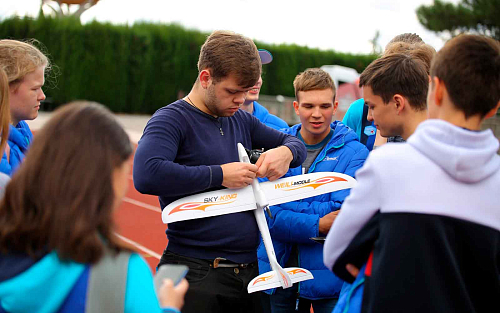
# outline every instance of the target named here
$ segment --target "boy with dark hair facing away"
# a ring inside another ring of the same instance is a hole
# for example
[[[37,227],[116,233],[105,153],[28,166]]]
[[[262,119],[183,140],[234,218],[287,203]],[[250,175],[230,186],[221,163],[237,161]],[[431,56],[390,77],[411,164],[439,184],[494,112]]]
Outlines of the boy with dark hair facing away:
[[[349,194],[348,190],[339,191],[271,207],[274,218],[268,220],[277,259],[282,267],[302,267],[311,271],[315,279],[298,283],[287,289],[278,288],[271,291],[270,301],[273,312],[309,312],[312,304],[315,313],[332,312],[338,298],[343,282],[323,265],[322,245],[311,241],[311,237],[325,236],[333,223],[345,198]],[[355,176],[355,172],[362,166],[368,154],[366,147],[360,143],[355,132],[338,121],[331,123],[337,107],[335,84],[329,74],[317,67],[305,71],[296,76],[294,83],[296,99],[293,104],[301,123],[281,131],[299,138],[307,147],[307,157],[302,166],[291,168],[286,175],[292,176],[315,172],[337,172]],[[260,245],[258,252],[260,274],[269,271],[270,265],[263,245]]]
[[[386,55],[372,62],[363,72],[360,77],[360,84],[363,88],[364,96],[364,101],[369,109],[368,119],[373,120],[383,137],[401,135],[403,142],[412,134],[420,123],[427,118],[426,99],[429,82],[429,75],[433,49],[422,46],[418,48],[407,47],[408,43],[398,42],[388,46]],[[334,313],[344,312],[344,308],[348,308],[349,313],[355,313],[360,312],[363,295],[364,281],[368,286],[369,276],[358,275],[357,280],[351,284],[344,284]],[[370,270],[369,262],[366,268],[362,273]],[[378,189],[373,189],[371,193],[379,193]],[[377,231],[370,227],[373,235]]]
[[[490,130],[480,131],[481,122],[496,113],[500,106],[500,43],[490,38],[476,35],[462,35],[452,39],[438,52],[431,66],[431,79],[427,99],[429,119],[421,123],[406,144],[385,146],[373,152],[357,175],[358,184],[346,200],[326,240],[324,257],[325,265],[345,281],[353,281],[353,266],[358,267],[373,248],[370,284],[364,288],[363,312],[490,312],[496,306],[500,292],[500,266],[498,259],[500,248],[500,216],[499,212],[500,156],[496,154],[500,144]],[[369,223],[378,218],[378,231],[374,245],[371,244]],[[379,191],[373,196],[374,185]]]

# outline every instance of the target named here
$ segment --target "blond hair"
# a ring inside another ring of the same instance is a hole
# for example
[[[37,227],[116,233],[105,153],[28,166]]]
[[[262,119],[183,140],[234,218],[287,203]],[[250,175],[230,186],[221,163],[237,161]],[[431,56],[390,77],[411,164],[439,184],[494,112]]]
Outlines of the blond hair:
[[[35,45],[41,45],[35,38],[25,42],[16,40],[5,39],[0,41],[0,67],[4,70],[8,80],[9,85],[11,86],[22,81],[27,74],[34,71],[40,67],[44,67],[45,71],[49,71],[51,66],[50,62],[47,56],[38,49]]]
[[[298,95],[299,91],[305,91],[318,90],[331,89],[335,100],[336,90],[333,80],[329,74],[323,70],[319,68],[308,68],[303,72],[299,73],[295,78],[293,83],[296,97],[297,101],[299,101]]]
[[[9,85],[7,76],[2,68],[0,68],[0,133],[0,151],[2,155],[4,150],[7,143],[9,131],[10,117],[9,94]]]
[[[404,33],[394,37],[388,44],[386,47],[393,43],[400,42],[402,42],[410,44],[423,44],[424,42],[422,38],[418,35],[415,33]]]
[[[436,53],[436,50],[431,46],[422,42],[412,43],[401,41],[388,44],[384,52],[384,56],[396,53],[400,53],[405,54],[420,60],[425,64],[427,73],[430,74],[430,68],[432,60]]]

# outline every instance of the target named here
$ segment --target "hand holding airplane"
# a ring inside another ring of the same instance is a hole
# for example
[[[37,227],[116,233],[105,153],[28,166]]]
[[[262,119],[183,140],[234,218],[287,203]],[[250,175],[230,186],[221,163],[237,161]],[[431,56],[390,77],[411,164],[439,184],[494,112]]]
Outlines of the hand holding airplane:
[[[245,211],[253,210],[268,256],[271,265],[272,271],[257,276],[248,284],[248,293],[279,287],[288,288],[294,283],[314,278],[313,275],[306,269],[295,267],[283,269],[277,261],[269,230],[263,210],[270,206],[315,196],[344,189],[352,188],[357,181],[349,175],[332,172],[319,172],[277,179],[273,182],[269,181],[261,183],[255,178],[250,186],[235,190],[225,189],[197,194],[179,199],[166,206],[162,212],[162,219],[165,224],[180,221],[215,216]],[[240,162],[251,163],[243,145],[238,142],[238,150]]]
[[[258,167],[257,176],[261,178],[267,177],[269,181],[274,181],[285,175],[289,168],[289,164],[293,159],[293,155],[291,151],[287,146],[281,146],[274,149],[269,150],[265,152],[260,156],[255,165]]]

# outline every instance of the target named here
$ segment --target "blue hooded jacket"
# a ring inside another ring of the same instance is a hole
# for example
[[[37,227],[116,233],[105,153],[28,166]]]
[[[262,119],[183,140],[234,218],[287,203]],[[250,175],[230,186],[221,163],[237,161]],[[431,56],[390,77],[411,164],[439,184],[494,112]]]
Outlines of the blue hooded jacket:
[[[0,313],[17,313],[28,312],[49,313],[53,312],[64,313],[68,312],[75,313],[84,313],[88,279],[91,268],[89,265],[67,261],[60,260],[54,251],[34,260],[27,256],[0,253]],[[129,261],[126,288],[124,309],[125,313],[146,312],[179,312],[175,309],[160,308],[154,289],[151,271],[142,257],[133,252]]]
[[[15,172],[22,162],[30,144],[32,143],[33,137],[32,133],[28,125],[25,121],[21,121],[14,127],[10,125],[8,144],[10,148],[10,154],[8,162],[7,160],[7,156],[5,152],[0,163],[0,171],[10,176]]]
[[[339,191],[270,207],[274,219],[268,219],[269,226],[277,259],[283,268],[287,262],[293,245],[298,243],[299,259],[299,267],[310,270],[315,279],[299,282],[299,297],[314,300],[332,298],[338,298],[344,282],[323,265],[323,246],[308,239],[319,236],[319,219],[329,213],[340,209],[345,197],[349,194],[350,190],[341,190]],[[357,134],[339,121],[335,121],[330,125],[334,132],[331,139],[319,154],[309,169],[309,172],[337,172],[346,174],[354,177],[357,170],[361,168],[369,153],[366,147],[360,143]],[[271,270],[265,247],[261,241],[258,251],[259,269],[260,275]],[[281,130],[296,137],[301,128],[301,123],[290,128]],[[302,175],[302,166],[289,169],[287,176]],[[270,294],[275,291],[265,291]]]
[[[257,119],[266,125],[274,129],[279,130],[289,127],[287,123],[283,120],[276,116],[270,113],[269,112],[266,108],[261,105],[256,101],[254,101],[253,104],[254,109],[253,114]]]

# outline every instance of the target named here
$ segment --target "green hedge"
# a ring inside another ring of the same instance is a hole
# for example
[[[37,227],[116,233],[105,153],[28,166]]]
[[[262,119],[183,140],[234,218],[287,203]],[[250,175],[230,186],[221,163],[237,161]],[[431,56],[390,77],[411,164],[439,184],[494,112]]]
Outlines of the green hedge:
[[[46,93],[50,100],[45,109],[50,109],[73,100],[85,99],[103,103],[116,112],[139,113],[152,113],[157,109],[176,100],[180,93],[188,93],[197,76],[197,61],[200,48],[208,34],[193,30],[188,30],[176,24],[167,25],[163,24],[137,23],[132,26],[94,22],[83,25],[77,20],[70,18],[57,19],[41,16],[35,20],[28,18],[10,18],[0,21],[0,38],[23,39],[35,38],[43,44],[56,68],[47,78]],[[256,42],[259,48],[263,48],[272,52],[274,59],[272,63],[264,66],[262,94],[294,95],[292,83],[297,73],[309,67],[317,67],[327,64],[335,64],[353,67],[360,73],[375,57],[371,55],[357,55],[326,51],[293,45],[272,45]]]

